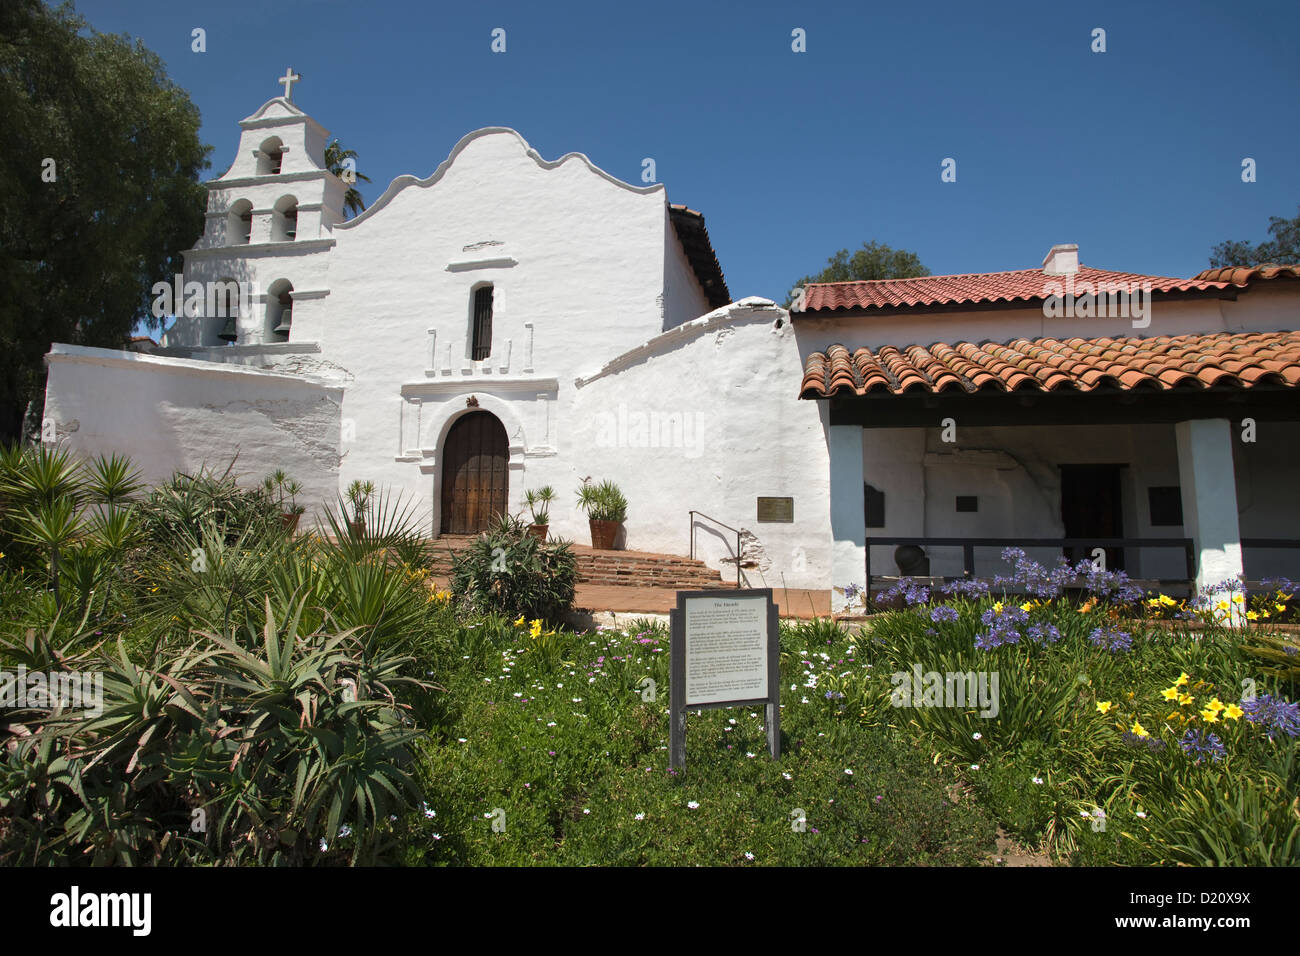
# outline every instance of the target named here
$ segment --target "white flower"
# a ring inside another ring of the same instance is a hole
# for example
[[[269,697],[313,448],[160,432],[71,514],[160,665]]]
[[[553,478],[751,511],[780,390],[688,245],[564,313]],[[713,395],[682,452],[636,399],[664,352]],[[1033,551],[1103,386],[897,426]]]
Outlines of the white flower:
[[[782,777],[787,780],[792,780],[792,775],[787,772],[783,772]]]
[[[745,852],[744,855],[747,860],[754,861],[754,854],[751,852]]]
[[[972,764],[970,767],[971,770],[976,770],[977,772],[980,768],[978,764]]]
[[[1141,819],[1146,819],[1147,815],[1144,811],[1137,811],[1135,815]]]
[[[853,771],[850,769],[846,768],[843,772],[847,775],[853,775]]]
[[[338,835],[341,838],[345,838],[351,835],[352,831],[350,825],[344,824],[339,828]]]
[[[755,754],[752,752],[746,752],[746,757],[751,759],[755,757]]]
[[[582,812],[583,812],[584,815],[588,815],[591,811],[587,808],[583,808]]]
[[[634,819],[639,821],[645,819],[645,814],[642,812],[634,815]]]
[[[699,807],[699,803],[695,801],[690,801],[686,804],[688,808],[693,810]]]
[[[556,722],[552,721],[548,722],[546,726],[550,727],[554,727],[556,726]]]
[[[562,683],[557,683],[556,686],[557,689],[562,689],[563,686]]]
[[[328,850],[328,845],[323,838],[320,840],[319,847],[321,852],[324,852]]]
[[[1044,783],[1044,779],[1040,777],[1036,776],[1032,778],[1032,782],[1037,785],[1041,785]]]
[[[1080,811],[1080,816],[1084,818],[1090,818],[1091,814],[1087,811]]]
[[[458,738],[458,742],[465,743],[467,743],[467,738]]]
[[[522,692],[514,692],[513,695],[515,698],[519,698],[523,696]]]
[[[733,718],[732,718],[727,721],[731,725],[735,725],[737,721]]]
[[[973,740],[978,740],[982,739],[982,733],[977,732],[972,734]]]
[[[432,835],[434,840],[439,842],[442,838],[440,834],[436,833]]]
[[[801,703],[805,704],[809,703],[808,697],[804,696],[806,697],[801,698]]]

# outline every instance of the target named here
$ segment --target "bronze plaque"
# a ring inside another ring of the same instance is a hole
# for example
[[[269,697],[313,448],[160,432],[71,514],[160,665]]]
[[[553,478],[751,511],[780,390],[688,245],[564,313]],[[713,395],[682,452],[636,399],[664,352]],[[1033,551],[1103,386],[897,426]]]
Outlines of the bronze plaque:
[[[757,521],[762,522],[770,522],[793,523],[793,497],[757,497]]]

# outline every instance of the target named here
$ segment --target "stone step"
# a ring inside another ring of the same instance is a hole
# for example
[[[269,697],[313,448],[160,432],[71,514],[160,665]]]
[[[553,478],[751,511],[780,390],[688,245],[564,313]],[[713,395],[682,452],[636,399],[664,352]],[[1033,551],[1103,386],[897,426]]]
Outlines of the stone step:
[[[579,583],[602,586],[695,589],[724,588],[734,586],[723,579],[723,575],[707,566],[704,562],[681,556],[648,552],[597,550],[576,543],[573,547]],[[430,543],[431,571],[436,578],[449,576],[455,554],[475,541],[475,535],[445,535]]]

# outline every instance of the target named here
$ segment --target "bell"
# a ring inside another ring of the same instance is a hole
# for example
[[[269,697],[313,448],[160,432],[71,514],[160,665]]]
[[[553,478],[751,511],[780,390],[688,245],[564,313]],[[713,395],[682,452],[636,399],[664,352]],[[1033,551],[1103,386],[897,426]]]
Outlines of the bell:
[[[229,316],[218,336],[222,340],[229,342],[235,342],[238,337],[236,325],[236,320],[234,316]]]
[[[272,330],[274,334],[288,336],[291,328],[290,322],[291,318],[290,313],[286,310],[282,315],[279,324]]]

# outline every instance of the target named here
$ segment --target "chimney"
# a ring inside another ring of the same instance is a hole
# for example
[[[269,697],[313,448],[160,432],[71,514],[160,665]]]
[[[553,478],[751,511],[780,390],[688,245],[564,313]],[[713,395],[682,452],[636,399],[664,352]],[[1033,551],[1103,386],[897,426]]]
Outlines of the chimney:
[[[1043,272],[1047,275],[1056,276],[1073,275],[1079,271],[1078,244],[1057,244],[1052,246],[1043,262]]]

